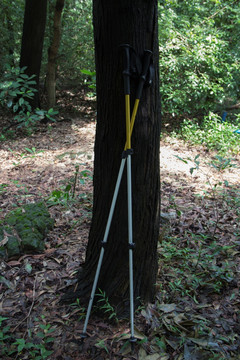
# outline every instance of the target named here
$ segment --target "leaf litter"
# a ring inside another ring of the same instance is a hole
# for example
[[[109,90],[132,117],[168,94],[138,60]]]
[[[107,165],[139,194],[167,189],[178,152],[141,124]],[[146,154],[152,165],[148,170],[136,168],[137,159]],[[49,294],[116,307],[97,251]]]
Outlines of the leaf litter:
[[[95,112],[90,100],[77,105],[83,110],[81,116],[69,106],[67,119],[49,126],[43,125],[29,137],[20,137],[16,140],[1,143],[0,154],[1,173],[0,177],[1,219],[13,208],[48,197],[58,188],[58,192],[49,204],[49,210],[55,221],[55,228],[47,235],[45,251],[40,254],[27,254],[17,258],[11,258],[0,263],[0,316],[6,317],[12,337],[26,339],[29,333],[39,331],[40,319],[46,324],[51,324],[53,341],[48,344],[53,352],[48,359],[68,360],[87,359],[117,359],[180,360],[239,359],[240,345],[240,313],[239,276],[240,268],[239,191],[239,155],[234,158],[235,166],[220,172],[208,163],[215,159],[216,154],[207,152],[204,148],[191,147],[179,140],[166,137],[162,140],[161,149],[162,217],[159,241],[159,269],[155,301],[136,312],[135,320],[137,343],[133,353],[128,341],[130,335],[128,320],[119,318],[118,325],[92,314],[87,331],[89,336],[82,345],[81,337],[85,311],[79,304],[66,305],[60,304],[60,297],[64,289],[75,284],[77,271],[84,259],[91,219],[92,191],[91,175],[76,183],[76,199],[71,197],[71,192],[66,190],[68,185],[72,188],[77,165],[81,174],[93,174],[93,149],[95,129]],[[202,171],[192,170],[196,156]],[[22,354],[22,359],[28,358]]]

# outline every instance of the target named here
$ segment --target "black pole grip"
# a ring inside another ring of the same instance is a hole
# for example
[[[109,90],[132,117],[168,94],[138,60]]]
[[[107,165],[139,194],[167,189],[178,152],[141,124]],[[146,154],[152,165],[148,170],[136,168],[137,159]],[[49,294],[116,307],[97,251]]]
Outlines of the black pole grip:
[[[141,98],[141,96],[144,84],[146,80],[150,64],[152,53],[152,51],[148,50],[144,50],[143,64],[142,68],[142,72],[140,78],[138,87],[136,95],[136,98],[139,99]]]
[[[130,67],[130,54],[131,46],[128,44],[122,44],[121,47],[123,48],[124,52],[124,68],[123,72],[124,84],[124,94],[126,95],[130,95],[130,74],[131,76]]]

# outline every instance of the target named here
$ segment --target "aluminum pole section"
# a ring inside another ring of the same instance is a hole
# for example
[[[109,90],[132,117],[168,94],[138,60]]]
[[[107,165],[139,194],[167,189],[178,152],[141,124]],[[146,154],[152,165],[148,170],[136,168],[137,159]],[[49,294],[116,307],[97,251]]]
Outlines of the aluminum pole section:
[[[133,239],[132,218],[132,187],[131,166],[131,154],[129,154],[127,158],[127,182],[128,204],[128,231],[129,253],[129,275],[130,307],[130,316],[131,336],[130,341],[134,342],[136,341],[134,335],[134,299],[133,278],[133,250],[134,246]]]
[[[89,302],[83,330],[81,337],[84,338],[86,337],[86,332],[89,319],[92,307],[95,294],[98,281],[101,267],[105,250],[104,246],[107,242],[108,237],[111,224],[114,211],[121,181],[124,168],[126,160],[126,158],[123,158],[120,166],[117,181],[115,187],[114,193],[110,209],[107,224],[105,230],[104,237],[102,242],[102,246],[100,254],[96,272],[92,289]]]

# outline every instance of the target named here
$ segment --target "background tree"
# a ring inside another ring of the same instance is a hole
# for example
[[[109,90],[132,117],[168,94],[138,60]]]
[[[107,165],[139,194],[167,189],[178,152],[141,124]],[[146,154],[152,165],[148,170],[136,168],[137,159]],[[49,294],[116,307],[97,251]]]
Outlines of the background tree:
[[[39,80],[41,64],[44,35],[46,21],[47,7],[47,0],[25,0],[25,6],[24,21],[22,37],[21,53],[20,62],[20,67],[27,67],[26,72],[27,76],[36,75],[35,79],[36,83],[36,88],[38,91],[39,85]],[[32,102],[32,107],[39,107],[39,96],[37,91]]]
[[[93,13],[97,82],[97,125],[95,147],[94,182],[94,198],[92,223],[86,255],[86,261],[80,274],[78,291],[75,295],[82,295],[89,292],[95,272],[107,219],[125,142],[125,109],[122,71],[123,67],[122,55],[120,44],[127,43],[131,44],[139,54],[143,54],[144,49],[151,49],[153,53],[153,59],[155,67],[155,75],[152,87],[144,90],[133,133],[132,142],[134,153],[132,160],[133,188],[133,231],[136,248],[134,252],[134,288],[136,297],[140,296],[145,301],[152,299],[157,271],[157,247],[159,228],[159,211],[160,195],[159,172],[160,106],[159,97],[158,66],[157,1],[134,0],[130,2],[126,0],[115,2],[111,0],[94,0],[93,5]],[[110,296],[122,301],[128,298],[128,246],[126,181],[124,180],[121,187],[109,236],[108,245],[106,249],[98,286]],[[133,81],[132,88],[132,98],[137,86]],[[126,173],[122,176],[126,180]]]
[[[51,45],[48,50],[48,62],[47,67],[46,86],[48,102],[48,105],[50,108],[54,106],[56,101],[56,60],[61,38],[61,21],[62,13],[64,6],[64,0],[56,0],[56,1],[53,24],[53,37]]]

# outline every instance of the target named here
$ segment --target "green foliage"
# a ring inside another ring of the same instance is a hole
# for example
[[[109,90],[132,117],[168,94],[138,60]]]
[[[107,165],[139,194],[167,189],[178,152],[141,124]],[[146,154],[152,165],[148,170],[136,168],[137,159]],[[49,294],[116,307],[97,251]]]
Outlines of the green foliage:
[[[24,15],[24,8],[25,2],[21,0],[15,0],[10,2],[7,0],[1,0],[0,5],[0,15],[1,31],[0,44],[1,54],[0,73],[0,77],[3,73],[6,64],[10,64],[11,66],[15,66],[19,62],[22,30]]]
[[[177,117],[182,119],[186,115],[199,118],[206,115],[211,111],[220,111],[224,109],[226,103],[234,103],[239,100],[239,85],[240,81],[238,40],[240,36],[240,9],[237,1],[231,0],[226,3],[222,0],[206,2],[199,1],[161,0],[159,4],[159,26],[160,74],[163,112],[166,117]],[[95,92],[94,51],[92,17],[92,0],[81,1],[67,0],[63,11],[62,24],[62,35],[58,58],[58,81],[63,82],[67,80],[72,84],[80,81],[89,85],[92,90],[92,96]],[[1,44],[4,53],[3,64],[7,63],[13,65],[20,53],[21,27],[18,23],[23,21],[23,3],[19,0],[10,5],[4,0],[0,6],[2,12],[0,16],[3,24]],[[47,60],[47,49],[51,43],[54,6],[54,2],[50,2],[44,47],[42,72],[44,71]],[[31,115],[28,120],[30,124],[38,120]]]
[[[9,185],[10,184],[3,183],[1,184],[0,185],[0,194],[4,193],[4,192],[8,190],[6,189]]]
[[[181,137],[185,140],[190,142],[193,144],[200,144],[205,146],[209,149],[213,150],[217,150],[221,155],[225,155],[229,152],[236,153],[236,154],[240,152],[240,135],[235,132],[240,125],[238,118],[235,124],[226,121],[222,122],[220,117],[216,114],[210,112],[209,115],[204,117],[203,121],[200,125],[196,119],[190,120],[184,120],[181,126]]]
[[[0,355],[2,355],[3,356],[8,354],[8,350],[6,344],[9,341],[10,337],[10,326],[6,325],[3,325],[3,321],[4,322],[8,319],[5,317],[0,316]]]
[[[189,115],[193,117],[201,117],[212,111],[222,111],[227,103],[234,103],[239,100],[239,85],[240,81],[238,40],[240,36],[240,9],[237,1],[231,0],[227,2],[222,0],[206,2],[198,0],[189,1],[171,0],[160,0],[159,5],[159,28],[160,72],[163,114],[167,117],[183,117]],[[92,0],[80,1],[66,0],[62,18],[62,37],[57,61],[58,69],[58,81],[63,82],[67,80],[71,83],[86,83],[86,77],[94,95],[95,89],[93,28],[92,23]],[[0,7],[1,11],[0,18],[2,25],[2,36],[0,42],[2,53],[2,67],[8,64],[12,66],[19,60],[22,26],[24,10],[24,2],[17,0],[9,4],[6,0],[2,0]],[[49,3],[49,11],[43,53],[42,75],[43,77],[47,60],[47,50],[51,42],[55,1]],[[29,114],[29,124],[34,123],[38,119]],[[0,69],[0,75],[4,71]]]
[[[95,96],[96,96],[96,73],[95,71],[91,71],[84,69],[80,71],[82,74],[87,75],[86,81],[85,82],[88,86],[89,88],[93,90],[89,95],[90,97]]]
[[[200,292],[200,290],[205,289],[210,292],[220,293],[227,284],[233,282],[234,278],[234,274],[233,265],[229,259],[223,259],[222,256],[231,247],[223,247],[214,242],[210,244],[208,242],[208,237],[201,235],[196,235],[192,233],[188,234],[189,241],[186,247],[182,248],[179,239],[175,238],[169,238],[162,242],[161,247],[160,254],[163,265],[164,271],[169,279],[168,288],[169,286],[169,296],[173,298],[179,295],[183,297],[186,296],[192,297],[197,304],[197,296]],[[174,263],[174,268],[170,265]]]
[[[96,347],[102,349],[104,349],[106,352],[107,353],[109,354],[109,351],[106,344],[105,345],[105,340],[103,339],[99,339],[101,340],[98,340],[95,344]]]
[[[105,292],[100,289],[98,294],[96,294],[99,298],[97,308],[98,308],[108,315],[108,319],[110,320],[114,320],[117,324],[118,323],[118,319],[117,314],[114,308],[110,303],[108,298]]]
[[[51,108],[47,110],[45,110],[37,108],[36,110],[35,108],[35,121],[39,121],[45,119],[49,121],[56,122],[55,117],[58,113],[58,111]]]
[[[7,69],[0,85],[1,92],[0,95],[0,101],[1,105],[12,109],[13,113],[18,113],[16,120],[19,122],[18,118],[22,119],[20,118],[26,113],[31,111],[31,107],[28,101],[33,98],[34,94],[37,90],[33,87],[36,83],[34,79],[35,75],[29,76],[24,73],[27,67],[19,68],[13,68],[7,67]]]
[[[84,82],[81,70],[87,68],[90,72],[94,72],[95,67],[94,56],[93,30],[92,19],[92,0],[78,1],[68,0],[66,3],[63,14],[62,25],[62,37],[59,52],[59,73],[61,78],[65,78],[67,77],[72,80],[82,78]]]
[[[86,0],[82,1],[66,0],[62,17],[62,35],[60,47],[57,60],[58,70],[58,80],[61,82],[68,80],[72,83],[76,80],[79,85],[79,79],[84,82],[84,77],[82,76],[81,69],[86,68],[93,72],[95,68],[94,57],[93,28],[92,21],[92,0]],[[20,0],[16,0],[10,3],[6,0],[1,0],[0,5],[1,36],[0,43],[1,53],[0,76],[3,72],[6,64],[14,67],[19,63],[22,33],[22,29],[24,17],[24,1]],[[52,40],[53,20],[55,5],[56,1],[49,1],[48,16],[46,27],[43,52],[41,75],[43,78],[45,75],[46,64],[48,60],[48,49]]]
[[[221,172],[227,169],[231,168],[235,168],[237,165],[234,163],[233,163],[231,158],[225,158],[221,156],[217,155],[216,155],[214,159],[210,164],[213,167],[220,172]]]
[[[49,346],[54,340],[54,338],[50,336],[55,330],[50,324],[46,324],[44,316],[42,316],[42,322],[40,323],[38,318],[35,318],[35,321],[40,329],[35,335],[29,329],[28,334],[28,339],[26,340],[23,338],[16,339],[14,340],[14,336],[11,332],[10,326],[3,324],[9,319],[5,317],[0,317],[0,356],[14,356],[15,359],[20,359],[26,356],[34,360],[40,360],[49,359],[49,356],[54,352],[51,350],[49,350]]]
[[[237,1],[232,1],[227,4],[221,0],[217,1],[203,2],[199,0],[189,1],[180,1],[165,0],[159,2],[160,75],[163,111],[165,115],[176,116],[190,114],[192,116],[205,115],[210,111],[224,108],[224,103],[227,98],[231,98],[234,103],[239,98],[239,49],[236,45],[240,34],[240,25],[239,20],[240,10]]]
[[[61,205],[67,207],[70,205],[71,193],[71,185],[69,184],[59,189],[57,189],[53,190],[47,200],[48,207],[49,206]]]
[[[36,82],[34,79],[35,75],[29,76],[24,73],[27,67],[19,68],[13,68],[7,67],[7,69],[4,73],[3,77],[0,83],[0,102],[1,106],[11,110],[14,115],[14,124],[18,128],[22,128],[22,127],[30,129],[38,122],[43,119],[46,118],[51,121],[55,121],[54,117],[58,112],[52,109],[46,110],[41,110],[37,108],[33,112],[31,104],[31,100],[33,100],[34,94],[37,91],[35,87]]]
[[[34,147],[30,148],[25,148],[23,152],[20,153],[15,151],[10,148],[7,149],[12,153],[16,161],[14,161],[11,163],[15,166],[19,166],[20,163],[21,165],[21,160],[23,159],[30,158],[34,158],[39,154],[45,152],[42,150],[38,150]],[[19,188],[22,185],[18,185]],[[27,189],[26,190],[27,192]]]
[[[78,183],[79,181],[80,185],[84,185],[86,181],[92,181],[92,175],[91,171],[87,170],[85,170],[79,171],[79,165],[75,165],[75,173],[73,177],[69,180],[68,179],[67,184],[62,186],[58,189],[53,190],[50,195],[47,199],[47,203],[49,206],[60,205],[65,206],[63,207],[68,207],[77,202],[80,200],[84,202],[89,203],[89,201],[91,205],[91,200],[86,193],[80,193],[76,195],[76,191]]]
[[[80,300],[78,297],[75,302],[69,305],[71,306],[75,309],[76,309],[79,316],[79,320],[81,320],[85,318],[86,314],[86,310],[85,308],[81,306],[80,301]],[[76,313],[76,311],[73,312]]]

